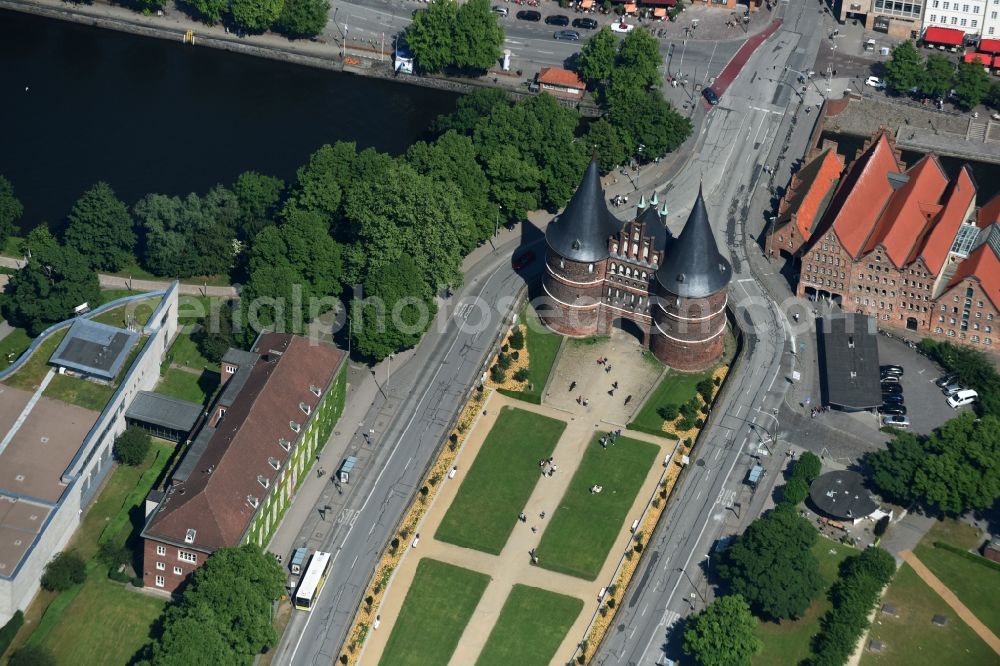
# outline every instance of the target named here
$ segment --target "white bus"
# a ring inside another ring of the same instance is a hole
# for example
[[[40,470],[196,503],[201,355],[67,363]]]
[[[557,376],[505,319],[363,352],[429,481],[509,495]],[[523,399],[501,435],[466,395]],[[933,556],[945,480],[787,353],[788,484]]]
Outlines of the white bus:
[[[294,604],[297,609],[309,611],[322,590],[331,565],[332,558],[330,553],[317,551],[313,554],[308,566],[302,577],[294,598]]]

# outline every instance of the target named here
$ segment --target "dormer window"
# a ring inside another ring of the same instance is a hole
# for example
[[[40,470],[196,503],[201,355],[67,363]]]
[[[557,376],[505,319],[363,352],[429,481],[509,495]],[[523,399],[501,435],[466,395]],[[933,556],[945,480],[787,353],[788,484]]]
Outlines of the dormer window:
[[[312,392],[315,396],[320,397],[322,392],[320,388],[321,387],[319,387],[315,385],[310,385],[310,392]]]
[[[248,495],[246,499],[250,506],[256,509],[259,505],[259,499],[252,495]]]
[[[280,438],[279,440],[279,444],[285,451],[289,451],[290,447],[290,441],[284,438]]]
[[[278,470],[280,469],[280,462],[277,458],[273,457],[268,457],[268,463],[273,469]]]
[[[289,426],[292,431],[296,433],[300,432],[301,428],[300,424],[294,421],[290,421]]]
[[[311,406],[309,405],[304,402],[300,402],[299,407],[302,412],[307,415],[311,414]]]
[[[262,487],[266,489],[270,486],[270,479],[263,475],[258,475],[257,480]]]
[[[184,541],[187,544],[193,544],[195,540],[197,531],[194,529],[188,529],[185,534]]]
[[[237,367],[233,365],[229,365],[227,364],[225,365],[224,366],[224,371],[228,374],[233,374],[237,372]]]
[[[593,273],[594,271],[594,265],[592,262],[588,267],[588,271],[589,273]]]

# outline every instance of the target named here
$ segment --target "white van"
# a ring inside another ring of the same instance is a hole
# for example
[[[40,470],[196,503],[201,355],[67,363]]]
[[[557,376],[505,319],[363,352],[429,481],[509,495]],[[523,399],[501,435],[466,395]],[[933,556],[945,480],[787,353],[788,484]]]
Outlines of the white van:
[[[947,398],[948,405],[954,409],[973,403],[977,399],[978,395],[976,391],[971,389],[964,389]]]

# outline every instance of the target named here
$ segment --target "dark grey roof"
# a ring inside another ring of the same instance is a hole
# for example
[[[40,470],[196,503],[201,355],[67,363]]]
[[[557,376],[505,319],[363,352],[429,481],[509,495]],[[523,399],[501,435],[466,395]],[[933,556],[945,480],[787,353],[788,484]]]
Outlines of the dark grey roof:
[[[148,391],[139,391],[126,411],[125,418],[131,419],[174,430],[185,432],[190,432],[202,411],[202,405]]]
[[[667,249],[662,262],[656,273],[658,282],[670,294],[686,298],[703,298],[719,291],[727,286],[731,278],[731,264],[719,251],[709,220],[700,186],[698,196],[687,221],[680,235]]]
[[[229,348],[222,359],[222,363],[230,363],[239,367],[252,366],[256,361],[258,357],[256,353],[234,348]]]
[[[847,470],[838,470],[826,473],[814,480],[810,488],[810,498],[815,506],[827,515],[843,519],[859,519],[868,516],[878,508],[878,502],[864,486],[864,479],[859,473]]]
[[[216,429],[209,426],[207,421],[202,427],[178,466],[171,478],[173,483],[181,483],[186,482],[197,468],[201,460]]]
[[[825,403],[849,410],[873,409],[882,403],[879,369],[879,363],[875,321],[869,317],[852,313],[817,320],[817,338],[822,386]]]
[[[230,353],[235,351],[245,355],[241,357],[245,361],[230,361],[239,366],[237,371],[226,383],[217,401],[219,405],[226,406],[230,406],[242,390],[247,381],[256,362],[260,357],[257,353],[243,352],[239,350],[230,349],[223,361],[223,363]],[[246,363],[252,356],[252,361]]]
[[[108,380],[114,380],[139,336],[137,332],[128,331],[79,317],[73,324],[49,360],[51,364],[68,368],[89,375]]]
[[[580,185],[563,212],[549,224],[546,230],[546,240],[549,248],[556,254],[569,260],[581,262],[593,262],[605,259],[609,256],[608,243],[610,237],[620,231],[621,223],[608,209],[605,194],[600,183],[600,175],[596,160],[592,160],[585,173]]]
[[[650,206],[638,216],[638,220],[644,225],[644,234],[651,238],[651,248],[658,251],[664,250],[670,237],[669,231],[665,225],[665,221],[660,216],[656,206]]]

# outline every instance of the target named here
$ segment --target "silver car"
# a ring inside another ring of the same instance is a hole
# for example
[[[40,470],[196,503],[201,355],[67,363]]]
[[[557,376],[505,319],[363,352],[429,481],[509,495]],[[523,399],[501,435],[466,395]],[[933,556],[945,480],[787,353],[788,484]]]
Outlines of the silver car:
[[[883,425],[896,428],[908,428],[910,425],[910,421],[908,417],[900,415],[891,415],[887,416],[884,416],[882,420]]]

